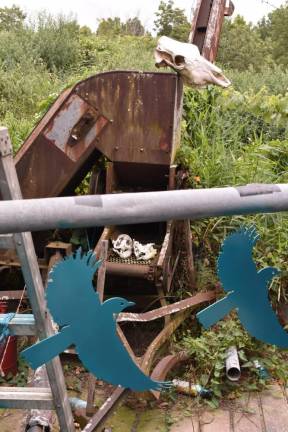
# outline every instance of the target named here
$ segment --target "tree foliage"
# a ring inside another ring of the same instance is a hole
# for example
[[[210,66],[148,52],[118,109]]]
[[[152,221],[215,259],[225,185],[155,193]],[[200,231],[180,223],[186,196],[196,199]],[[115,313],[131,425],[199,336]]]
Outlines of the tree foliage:
[[[185,14],[184,10],[179,8],[174,7],[174,1],[170,0],[166,3],[162,0],[161,1],[158,10],[156,13],[156,20],[154,21],[155,29],[157,32],[158,37],[162,35],[168,36],[180,41],[187,42],[190,29],[190,25]]]
[[[134,36],[144,36],[145,32],[145,29],[140,20],[138,17],[133,17],[135,18],[129,18],[126,22],[122,24],[122,30],[123,34]]]
[[[288,1],[286,4],[282,6],[270,13],[264,27],[266,30],[268,43],[271,42],[272,54],[273,60],[279,64],[286,66],[288,66]],[[263,30],[263,24],[258,27]]]
[[[245,22],[244,18],[237,16],[233,21],[229,20],[225,20],[222,31],[217,59],[217,61],[223,64],[227,67],[241,71],[245,71],[248,67],[252,67],[254,70],[258,71],[262,69],[265,62],[268,62],[269,47],[264,42],[261,38],[260,35],[252,25]]]
[[[98,36],[104,36],[111,37],[116,36],[121,34],[122,30],[122,26],[121,21],[119,17],[111,18],[106,19],[101,19],[98,26],[97,33]]]
[[[12,7],[8,7],[0,8],[0,31],[9,31],[21,28],[23,25],[24,21],[26,17],[25,13],[17,6],[13,5]]]
[[[145,35],[145,29],[138,17],[131,18],[127,19],[127,21],[123,23],[119,17],[114,17],[116,18],[101,19],[98,26],[97,33],[98,36],[113,37],[122,35],[141,36]]]

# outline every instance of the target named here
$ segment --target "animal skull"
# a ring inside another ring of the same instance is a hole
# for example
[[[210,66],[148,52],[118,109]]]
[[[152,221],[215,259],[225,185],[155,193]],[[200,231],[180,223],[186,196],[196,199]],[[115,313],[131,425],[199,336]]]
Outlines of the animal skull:
[[[231,83],[223,74],[221,69],[204,58],[201,54],[197,46],[193,44],[179,42],[163,35],[158,41],[157,47],[154,53],[156,63],[156,67],[165,67],[169,66],[181,75],[185,84],[196,87],[203,87],[208,84],[214,84],[225,88],[229,86]]]
[[[153,247],[154,245],[154,243],[149,243],[145,245],[143,245],[139,242],[134,240],[133,245],[134,249],[134,253],[137,260],[149,260],[153,258],[154,258],[157,253],[157,250]]]
[[[117,254],[123,259],[131,258],[133,246],[133,241],[131,237],[126,234],[122,234],[118,236],[116,240],[112,240],[113,247],[113,251]]]

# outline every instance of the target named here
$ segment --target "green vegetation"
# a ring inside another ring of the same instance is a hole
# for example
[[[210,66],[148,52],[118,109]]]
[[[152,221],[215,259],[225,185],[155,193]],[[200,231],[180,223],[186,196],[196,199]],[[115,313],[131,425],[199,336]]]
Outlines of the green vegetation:
[[[195,338],[195,334],[191,332],[187,332],[186,336],[181,340],[180,348],[186,350],[191,356],[191,367],[186,369],[186,378],[191,381],[200,383],[203,387],[210,388],[213,392],[214,396],[211,401],[206,401],[211,407],[218,407],[218,398],[229,395],[229,399],[233,399],[241,395],[242,391],[254,391],[263,388],[269,380],[269,377],[261,376],[255,366],[254,361],[258,361],[268,372],[282,384],[286,384],[288,371],[287,357],[284,352],[281,352],[271,345],[265,345],[253,339],[245,332],[236,316],[231,315],[230,319],[223,320],[216,325],[210,330],[204,331],[199,337]],[[238,384],[227,381],[225,374],[225,362],[227,349],[232,346],[238,347],[238,354],[241,365],[242,376]]]
[[[288,4],[276,10],[256,26],[249,25],[241,18],[226,20],[221,39],[218,60],[233,83],[233,87],[224,91],[213,88],[201,91],[185,89],[182,144],[177,156],[177,162],[188,172],[188,186],[197,188],[236,185],[247,183],[288,183],[288,74],[285,68],[288,63],[288,29],[287,23]],[[119,18],[101,20],[96,34],[86,27],[80,27],[73,17],[54,17],[46,13],[40,14],[33,23],[27,23],[23,13],[18,7],[0,8],[0,125],[7,125],[16,151],[37,122],[64,88],[95,73],[114,69],[155,70],[153,56],[156,40],[144,30],[143,26],[137,17],[128,19],[124,24]],[[282,272],[270,287],[270,295],[276,309],[280,303],[288,301],[288,280],[286,268],[288,256],[287,247],[288,218],[285,214],[244,217],[224,217],[195,222],[191,224],[197,273],[198,290],[205,290],[215,286],[217,282],[215,263],[221,242],[227,233],[244,223],[255,223],[261,236],[255,252],[255,258],[261,267],[267,265],[278,266]],[[216,396],[231,390],[230,386],[223,387],[223,361],[225,348],[233,342],[237,344],[248,370],[246,384],[247,389],[255,387],[255,372],[250,363],[255,357],[260,358],[274,377],[285,381],[288,372],[284,363],[285,355],[281,352],[251,340],[234,317],[230,317],[202,335],[198,328],[193,334],[187,334],[179,345],[191,353],[194,359],[193,368],[190,378],[213,388]],[[174,8],[173,0],[165,3],[161,0],[154,24],[159,35],[164,34],[185,40],[189,30],[186,17],[181,9]]]
[[[191,26],[187,19],[185,15],[184,10],[174,7],[174,3],[173,0],[168,0],[166,4],[165,1],[161,0],[158,10],[156,13],[155,28],[158,36],[164,35],[182,41],[187,42]]]

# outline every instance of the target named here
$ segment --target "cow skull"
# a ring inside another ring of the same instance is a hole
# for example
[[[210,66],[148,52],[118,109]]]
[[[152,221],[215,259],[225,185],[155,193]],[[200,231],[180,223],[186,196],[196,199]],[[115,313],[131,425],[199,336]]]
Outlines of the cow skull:
[[[124,234],[122,234],[118,236],[116,240],[112,240],[113,247],[113,251],[117,254],[123,259],[127,259],[131,257],[133,250],[133,242],[132,238],[128,235]]]
[[[137,260],[149,260],[155,257],[157,253],[157,250],[153,247],[154,245],[154,243],[149,243],[144,245],[139,242],[134,240],[133,243],[134,253]]]
[[[154,53],[157,68],[158,67],[165,67],[169,66],[181,75],[185,84],[195,87],[203,87],[209,84],[214,84],[225,88],[229,86],[231,83],[223,74],[221,69],[204,58],[201,54],[197,46],[193,44],[179,42],[163,35],[158,41],[157,47]]]

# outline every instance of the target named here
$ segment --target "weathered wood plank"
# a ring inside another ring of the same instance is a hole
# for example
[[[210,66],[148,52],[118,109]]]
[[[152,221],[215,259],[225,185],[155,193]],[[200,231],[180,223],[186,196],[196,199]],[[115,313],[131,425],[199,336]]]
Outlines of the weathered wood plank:
[[[23,409],[30,409],[35,408],[41,410],[47,410],[54,409],[54,404],[52,394],[50,390],[46,388],[12,387],[0,387],[0,408]]]
[[[15,249],[15,245],[14,243],[13,236],[10,234],[2,234],[4,235],[0,235],[0,249]]]

